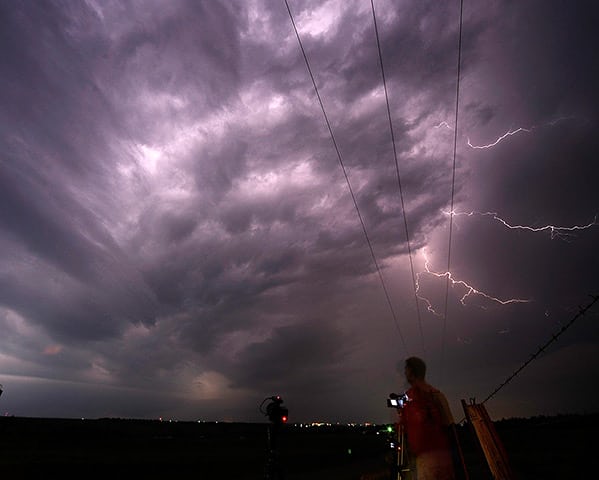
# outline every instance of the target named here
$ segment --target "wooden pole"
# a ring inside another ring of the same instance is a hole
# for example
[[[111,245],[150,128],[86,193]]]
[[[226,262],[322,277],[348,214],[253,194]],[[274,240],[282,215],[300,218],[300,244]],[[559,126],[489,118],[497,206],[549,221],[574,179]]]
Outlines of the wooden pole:
[[[477,404],[473,402],[468,405],[462,398],[461,402],[467,419],[482,449],[494,480],[513,480],[513,475],[508,460],[507,453],[483,404]]]

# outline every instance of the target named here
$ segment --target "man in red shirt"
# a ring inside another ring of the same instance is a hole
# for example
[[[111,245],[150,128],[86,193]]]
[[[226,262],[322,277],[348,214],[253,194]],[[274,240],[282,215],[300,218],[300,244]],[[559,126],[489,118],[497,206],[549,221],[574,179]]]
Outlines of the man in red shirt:
[[[417,357],[410,357],[405,362],[405,376],[411,387],[407,392],[408,400],[402,410],[400,420],[406,434],[409,453],[416,471],[413,477],[416,480],[454,480],[455,476],[452,457],[450,439],[450,429],[454,421],[446,398],[442,392],[428,384],[425,380],[426,368],[424,361]]]

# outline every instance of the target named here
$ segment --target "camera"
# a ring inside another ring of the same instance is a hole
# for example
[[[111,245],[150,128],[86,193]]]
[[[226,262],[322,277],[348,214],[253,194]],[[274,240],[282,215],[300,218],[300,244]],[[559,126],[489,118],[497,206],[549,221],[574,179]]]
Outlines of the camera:
[[[397,394],[392,392],[387,399],[387,406],[391,408],[395,408],[399,409],[404,407],[406,403],[410,400],[407,393]]]
[[[278,396],[267,397],[262,403],[260,410],[264,415],[268,417],[271,422],[275,424],[282,424],[287,423],[288,419],[288,410],[283,404],[283,399],[277,395]],[[271,402],[267,405],[265,411],[262,407],[267,400]]]

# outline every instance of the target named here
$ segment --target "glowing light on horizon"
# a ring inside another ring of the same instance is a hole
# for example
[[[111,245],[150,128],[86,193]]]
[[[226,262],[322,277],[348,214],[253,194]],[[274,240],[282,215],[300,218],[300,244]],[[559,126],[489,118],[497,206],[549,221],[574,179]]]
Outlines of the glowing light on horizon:
[[[466,291],[460,300],[460,303],[466,307],[466,298],[474,295],[479,296],[498,304],[505,305],[517,303],[528,303],[532,301],[529,299],[511,298],[506,300],[501,299],[479,290],[473,286],[462,280],[455,279],[453,275],[450,271],[442,272],[435,272],[430,269],[428,257],[424,251],[423,254],[425,262],[424,265],[425,271],[417,273],[416,278],[416,296],[425,303],[429,312],[441,318],[443,315],[436,311],[430,300],[420,294],[420,277],[424,274],[428,274],[438,278],[448,278],[453,286],[458,285],[464,287]]]
[[[479,212],[475,211],[467,212],[459,212],[454,210],[453,212],[443,211],[443,214],[457,216],[490,216],[495,220],[503,224],[506,228],[514,230],[526,230],[532,232],[538,232],[549,231],[550,233],[551,239],[558,238],[564,239],[575,235],[570,232],[589,229],[593,226],[598,225],[597,220],[599,215],[595,215],[593,221],[587,224],[581,225],[568,226],[546,225],[538,227],[534,227],[529,225],[513,225],[508,222],[499,216],[497,212]]]

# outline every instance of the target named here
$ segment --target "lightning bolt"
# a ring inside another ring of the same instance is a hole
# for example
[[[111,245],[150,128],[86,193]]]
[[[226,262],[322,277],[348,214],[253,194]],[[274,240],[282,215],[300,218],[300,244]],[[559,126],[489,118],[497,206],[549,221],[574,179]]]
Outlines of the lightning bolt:
[[[455,279],[452,273],[449,271],[441,273],[437,272],[431,270],[428,258],[426,252],[422,252],[425,260],[424,265],[425,271],[417,273],[416,278],[416,296],[420,299],[427,305],[427,310],[438,317],[443,317],[440,313],[435,310],[430,300],[420,294],[420,279],[421,275],[426,274],[440,278],[448,278],[452,285],[453,286],[459,285],[465,288],[465,292],[459,301],[466,307],[466,299],[471,296],[477,295],[485,298],[495,303],[502,305],[506,305],[516,303],[528,303],[532,300],[526,299],[513,298],[505,300],[495,297],[479,290],[462,280]]]
[[[528,128],[520,127],[514,130],[509,130],[505,133],[498,137],[494,142],[484,145],[476,145],[472,144],[470,138],[467,139],[467,145],[474,149],[487,149],[491,148],[495,146],[505,139],[514,135],[521,133],[532,133],[535,129],[546,126],[554,126],[563,121],[571,119],[574,119],[574,117],[568,116],[566,117],[560,117],[553,120],[540,125],[534,125]]]
[[[509,229],[518,230],[526,230],[532,232],[538,232],[549,231],[550,233],[551,239],[557,238],[566,239],[575,235],[569,232],[588,229],[597,224],[598,215],[595,215],[593,221],[585,225],[577,225],[566,227],[567,226],[546,225],[539,227],[534,227],[526,225],[513,225],[502,218],[495,212],[478,212],[474,211],[468,212],[454,212],[443,211],[443,214],[457,216],[489,216],[502,224]]]
[[[522,132],[531,133],[534,128],[525,128],[521,127],[515,130],[510,130],[496,139],[495,141],[489,144],[485,145],[473,145],[470,140],[470,138],[467,139],[467,145],[474,149],[486,149],[491,148],[495,146],[503,140],[509,136],[512,136],[518,133]]]
[[[434,128],[439,129],[437,128],[446,127],[448,129],[452,130],[452,127],[445,121],[443,121],[438,124],[439,125],[434,126]]]

